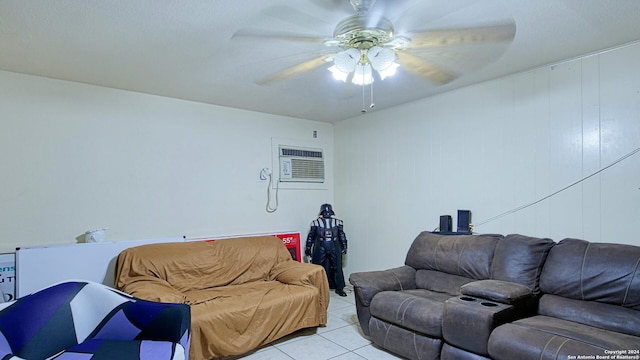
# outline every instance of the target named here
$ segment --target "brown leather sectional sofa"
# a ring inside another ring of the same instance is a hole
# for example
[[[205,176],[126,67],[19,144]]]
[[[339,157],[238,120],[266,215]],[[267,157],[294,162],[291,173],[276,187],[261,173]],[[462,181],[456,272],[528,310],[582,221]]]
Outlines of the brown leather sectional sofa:
[[[557,243],[551,240],[519,235],[443,235],[423,231],[414,241],[407,254],[404,266],[381,271],[353,273],[349,280],[354,285],[358,317],[363,331],[377,345],[409,359],[572,359],[627,355],[640,356],[640,247],[620,244],[595,243],[574,239],[565,239]]]

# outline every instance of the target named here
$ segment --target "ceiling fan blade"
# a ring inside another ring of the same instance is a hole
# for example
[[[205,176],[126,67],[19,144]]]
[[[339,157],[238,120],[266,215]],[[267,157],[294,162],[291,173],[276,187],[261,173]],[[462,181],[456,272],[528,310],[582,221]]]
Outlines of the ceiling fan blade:
[[[320,8],[330,11],[335,12],[341,12],[345,14],[350,14],[354,11],[352,7],[347,0],[312,0],[310,1]]]
[[[316,17],[289,6],[275,6],[262,10],[263,14],[290,24],[293,24],[305,29],[311,28],[321,33],[329,33],[333,28],[334,24],[324,19],[320,19]]]
[[[283,80],[301,73],[314,69],[327,63],[326,58],[327,60],[328,55],[323,55],[302,63],[292,66],[258,81],[257,84],[264,85]]]
[[[368,12],[370,16],[376,17],[383,16],[389,19],[395,23],[405,12],[409,11],[415,4],[419,2],[418,0],[376,0],[374,4],[371,7]]]
[[[454,74],[432,63],[426,61],[418,57],[402,51],[397,51],[396,54],[402,68],[415,73],[432,81],[443,85],[453,81],[456,77]]]
[[[421,32],[410,35],[411,41],[409,47],[413,48],[458,45],[470,44],[488,42],[510,42],[514,39],[516,31],[516,26],[514,22],[476,27],[435,30]]]
[[[314,36],[309,36],[291,33],[279,32],[272,32],[261,30],[242,29],[237,31],[232,35],[232,39],[237,38],[245,37],[265,39],[275,39],[287,41],[291,41],[313,43],[324,43],[327,39],[322,37]]]

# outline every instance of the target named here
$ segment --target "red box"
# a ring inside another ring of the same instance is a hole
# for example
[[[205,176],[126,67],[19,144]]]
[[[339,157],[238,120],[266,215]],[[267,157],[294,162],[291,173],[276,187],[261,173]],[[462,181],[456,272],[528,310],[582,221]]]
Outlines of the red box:
[[[297,261],[302,263],[300,244],[300,233],[285,233],[281,234],[273,234],[282,240],[284,244],[291,254],[292,258]]]

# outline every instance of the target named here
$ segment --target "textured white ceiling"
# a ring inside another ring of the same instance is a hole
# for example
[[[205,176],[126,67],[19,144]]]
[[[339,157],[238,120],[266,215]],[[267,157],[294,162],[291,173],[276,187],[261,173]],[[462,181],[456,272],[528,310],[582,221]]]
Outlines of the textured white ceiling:
[[[1,0],[0,5],[0,70],[30,74],[256,111],[320,121],[333,122],[360,115],[363,97],[362,87],[335,81],[327,70],[329,64],[274,83],[258,84],[261,80],[286,68],[321,55],[327,50],[321,43],[287,41],[265,37],[232,37],[238,31],[304,35],[329,39],[337,22],[354,12],[346,0],[60,0]],[[460,76],[448,85],[438,85],[402,69],[392,78],[374,83],[375,111],[429,96],[459,87],[640,40],[640,0],[378,0],[375,6],[383,7],[399,34],[435,29],[467,27],[513,19],[517,27],[515,39],[507,49],[500,45],[470,45],[421,51],[414,54],[447,67]],[[370,101],[367,87],[366,104]]]

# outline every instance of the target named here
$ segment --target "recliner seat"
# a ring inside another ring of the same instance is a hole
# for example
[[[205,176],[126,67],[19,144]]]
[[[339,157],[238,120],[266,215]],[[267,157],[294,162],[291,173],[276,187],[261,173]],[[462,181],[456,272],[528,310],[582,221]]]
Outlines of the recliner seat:
[[[439,359],[442,353],[451,358],[482,358],[488,355],[486,343],[491,331],[500,324],[529,315],[533,311],[539,290],[539,275],[546,256],[554,243],[549,239],[541,239],[519,235],[459,235],[447,236],[423,231],[412,243],[403,266],[389,270],[353,273],[349,280],[354,286],[358,317],[363,330],[377,345],[410,359]],[[475,314],[483,314],[478,318],[454,315],[465,311],[472,302],[483,308],[483,312],[471,311]],[[482,323],[482,331],[476,331],[474,335],[484,338],[484,342],[469,337],[459,331],[458,327],[467,327],[466,331],[474,332],[473,323]],[[470,299],[469,305],[452,302],[462,296]],[[453,312],[448,318],[455,321],[447,322],[443,315]],[[480,301],[479,295],[493,299]],[[483,286],[473,286],[479,280]]]
[[[491,357],[497,359],[565,359],[569,356],[605,356],[621,350],[630,351],[640,351],[640,247],[620,244],[592,243],[577,239],[564,239],[552,248],[543,268],[540,281],[540,287],[543,293],[538,306],[537,315],[500,326],[491,334],[488,345]]]

